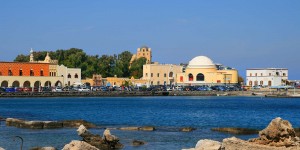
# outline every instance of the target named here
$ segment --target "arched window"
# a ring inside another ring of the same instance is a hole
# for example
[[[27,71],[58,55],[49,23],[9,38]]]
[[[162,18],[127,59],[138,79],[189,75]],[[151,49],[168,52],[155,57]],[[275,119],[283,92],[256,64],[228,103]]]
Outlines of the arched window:
[[[44,76],[44,74],[43,70],[40,70],[40,76]]]
[[[76,78],[78,78],[78,74],[76,72],[75,77]]]
[[[193,81],[193,75],[191,73],[188,75],[189,81]]]
[[[173,72],[170,72],[169,75],[169,77],[173,77]]]
[[[183,76],[180,76],[180,82],[183,82]]]
[[[268,81],[268,86],[272,86],[272,81]]]
[[[263,85],[263,81],[260,81],[260,85]]]
[[[30,71],[30,76],[34,76],[34,73],[32,69]]]
[[[19,76],[23,76],[23,73],[21,68],[19,71]]]
[[[254,81],[254,85],[257,86],[258,85],[258,81]]]
[[[249,81],[249,86],[252,86],[252,81]]]
[[[71,76],[72,75],[68,74],[68,78],[71,78]]]
[[[202,73],[198,73],[200,74],[197,74],[196,81],[204,81],[204,75]]]

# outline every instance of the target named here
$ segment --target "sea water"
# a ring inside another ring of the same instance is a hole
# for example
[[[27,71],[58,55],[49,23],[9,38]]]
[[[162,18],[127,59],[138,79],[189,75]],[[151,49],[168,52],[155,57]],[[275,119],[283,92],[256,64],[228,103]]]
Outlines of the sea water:
[[[34,120],[53,121],[77,119],[83,119],[93,123],[101,128],[90,129],[91,133],[102,135],[104,128],[112,128],[111,133],[119,137],[121,143],[125,145],[124,149],[134,149],[138,150],[147,149],[151,150],[162,149],[175,149],[190,148],[195,146],[198,140],[203,139],[211,139],[220,141],[225,138],[235,136],[242,139],[247,139],[256,137],[259,135],[234,135],[212,131],[210,129],[216,127],[235,127],[259,129],[260,130],[266,127],[272,119],[279,117],[290,121],[293,127],[300,127],[300,99],[276,98],[248,97],[175,97],[168,96],[164,97],[103,97],[37,98],[0,98],[0,116],[5,117],[18,118],[26,120]],[[5,126],[5,122],[2,121],[0,125],[0,146],[8,150],[15,150],[20,149],[21,140],[14,136],[21,136],[24,141],[23,149],[29,149],[33,147],[53,146],[60,149],[72,140],[81,140],[74,128],[50,129],[23,129]],[[124,131],[113,129],[120,127],[127,127],[129,126],[153,126],[158,130],[152,131]],[[134,140],[146,141],[145,145],[136,147],[131,146],[130,142]],[[192,127],[197,129],[191,132],[180,132],[179,129],[183,127]]]

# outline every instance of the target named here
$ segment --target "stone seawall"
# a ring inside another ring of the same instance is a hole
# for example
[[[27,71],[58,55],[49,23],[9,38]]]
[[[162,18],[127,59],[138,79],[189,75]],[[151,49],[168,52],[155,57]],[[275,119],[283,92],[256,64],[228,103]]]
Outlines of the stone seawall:
[[[86,92],[24,92],[4,93],[0,93],[0,98],[3,97],[122,97],[143,96],[258,96],[263,97],[267,95],[274,95],[279,97],[283,97],[293,93],[293,92],[294,91],[291,90],[287,91],[108,91],[102,92],[104,91]]]

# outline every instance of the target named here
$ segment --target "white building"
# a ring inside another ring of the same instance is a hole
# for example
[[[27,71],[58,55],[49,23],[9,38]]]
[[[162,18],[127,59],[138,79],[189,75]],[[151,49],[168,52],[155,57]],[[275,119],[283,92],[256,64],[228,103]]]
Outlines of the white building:
[[[62,86],[69,86],[77,83],[81,83],[81,69],[79,68],[67,68],[66,66],[62,65],[57,65],[57,76],[63,77],[64,80],[63,84],[65,85]]]
[[[264,86],[278,86],[285,85],[285,83],[288,79],[288,69],[284,68],[252,68],[246,70],[246,85],[249,86],[255,86],[259,85]]]

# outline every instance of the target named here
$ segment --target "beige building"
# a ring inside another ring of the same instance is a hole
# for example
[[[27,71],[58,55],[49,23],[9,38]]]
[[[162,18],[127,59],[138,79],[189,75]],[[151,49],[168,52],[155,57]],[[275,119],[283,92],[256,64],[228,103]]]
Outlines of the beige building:
[[[176,74],[181,73],[183,68],[183,67],[179,65],[167,64],[160,64],[156,63],[154,64],[149,64],[143,65],[143,79],[148,81],[147,85],[175,85],[176,83]]]
[[[209,58],[205,56],[197,56],[191,60],[183,73],[179,73],[178,72],[176,82],[177,80],[177,84],[182,85],[193,85],[222,84],[237,84],[238,82],[238,71],[235,69],[229,67],[225,67],[221,65],[214,64],[212,60]]]
[[[134,60],[138,59],[143,57],[146,58],[147,62],[146,60],[146,64],[151,64],[152,60],[152,55],[151,48],[150,48],[146,46],[142,46],[142,47],[137,49],[137,53],[135,55],[134,53],[130,61],[130,65],[132,64]]]
[[[115,76],[116,77],[108,77],[105,79],[106,85],[107,86],[115,86],[119,87],[125,84],[126,81],[129,82],[129,85],[134,86],[142,86],[147,84],[147,80],[141,79],[134,79],[132,76],[129,80],[129,78],[119,78]]]

